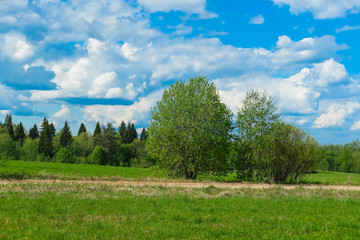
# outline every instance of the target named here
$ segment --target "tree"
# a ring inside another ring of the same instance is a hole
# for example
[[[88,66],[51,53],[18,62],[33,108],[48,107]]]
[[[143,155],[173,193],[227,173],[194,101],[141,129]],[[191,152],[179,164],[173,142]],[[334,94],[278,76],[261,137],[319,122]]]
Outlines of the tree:
[[[147,132],[145,128],[143,128],[140,136],[140,141],[143,141],[147,139]]]
[[[6,115],[4,126],[5,124],[6,131],[9,135],[11,138],[11,139],[15,141],[15,134],[12,121],[12,116],[9,114]]]
[[[122,121],[120,126],[119,129],[119,134],[121,139],[121,143],[125,143],[124,139],[124,135],[126,131],[126,125],[124,121]]]
[[[39,132],[37,127],[35,123],[33,127],[34,128],[30,128],[29,132],[28,136],[29,134],[29,138],[31,138],[33,140],[39,137]]]
[[[25,130],[21,121],[17,127],[16,126],[15,133],[15,140],[19,142],[21,147],[22,145],[23,147],[24,142],[26,138]]]
[[[50,123],[49,126],[50,132],[52,137],[55,137],[56,135],[56,131],[55,127],[53,123]]]
[[[70,126],[69,128],[68,124],[66,120],[64,126],[62,129],[60,135],[60,146],[62,147],[66,147],[70,146],[73,140],[71,131],[70,130]]]
[[[109,162],[111,163],[115,156],[118,146],[116,135],[116,131],[112,124],[110,123],[108,123],[103,134],[100,145],[102,146],[104,151],[105,151],[108,161]]]
[[[96,125],[93,135],[94,137],[99,134],[101,134],[101,128],[99,122],[97,122]]]
[[[63,163],[74,163],[75,161],[75,160],[71,153],[67,148],[63,147],[57,152],[56,157],[56,162]]]
[[[77,133],[78,136],[83,133],[86,133],[87,131],[85,126],[82,122],[78,131],[78,135]]]
[[[270,181],[281,182],[289,182],[293,183],[301,180],[314,169],[317,162],[320,156],[320,153],[317,141],[301,129],[292,125],[281,122],[276,124],[272,132],[266,136],[267,144],[264,145],[265,148],[262,156],[265,167],[262,171],[264,178]]]
[[[205,77],[192,78],[186,83],[185,81],[177,82],[168,89],[164,91],[162,98],[151,111],[152,119],[148,129],[149,135],[147,142],[147,149],[150,155],[157,159],[160,167],[168,170],[169,174],[180,175],[188,179],[194,179],[200,174],[206,172],[220,173],[224,172],[227,168],[226,158],[228,154],[231,137],[229,132],[232,128],[232,118],[231,111],[220,101],[220,97],[214,84],[209,82]]]
[[[125,132],[124,133],[124,139],[123,143],[125,143],[126,144],[131,143],[132,137],[132,132],[131,123],[129,122]]]
[[[20,155],[20,149],[18,144],[12,140],[8,133],[3,133],[1,134],[0,135],[0,160],[14,160],[19,159]]]
[[[102,132],[99,122],[97,122],[93,135],[93,140],[94,146],[96,146],[101,145],[102,141]]]
[[[238,111],[236,123],[237,133],[236,140],[238,143],[237,147],[238,157],[237,161],[235,164],[239,179],[248,180],[260,180],[261,176],[260,175],[262,171],[266,171],[266,164],[263,164],[262,160],[263,160],[262,156],[267,140],[266,136],[271,133],[272,133],[275,126],[280,120],[280,114],[277,113],[276,103],[273,98],[267,95],[266,92],[253,91],[247,92],[241,108]]]
[[[105,152],[101,146],[96,146],[93,151],[91,155],[90,154],[88,163],[92,164],[96,164],[105,165],[108,163]]]
[[[44,119],[42,123],[41,122],[40,130],[39,147],[38,145],[39,153],[40,153],[44,155],[46,157],[52,157],[54,148],[53,145],[53,137],[52,130],[48,121],[45,116]]]
[[[131,142],[129,143],[131,143],[136,139],[138,139],[138,134],[135,127],[134,123],[132,123],[131,128]]]

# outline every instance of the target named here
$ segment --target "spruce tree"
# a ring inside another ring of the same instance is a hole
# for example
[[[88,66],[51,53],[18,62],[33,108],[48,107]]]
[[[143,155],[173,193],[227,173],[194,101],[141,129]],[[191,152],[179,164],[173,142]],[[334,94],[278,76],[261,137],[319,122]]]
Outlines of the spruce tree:
[[[82,133],[86,133],[87,131],[85,126],[82,122],[78,131],[78,136]]]
[[[26,139],[25,130],[21,121],[17,127],[16,126],[15,135],[15,140],[19,142],[21,147],[22,146],[23,146],[25,139]]]
[[[125,132],[124,135],[124,143],[126,144],[131,143],[132,130],[130,122],[129,122]]]
[[[64,126],[62,129],[60,135],[60,144],[62,147],[66,147],[70,146],[73,140],[71,132],[67,122],[66,120]]]
[[[101,134],[101,128],[99,122],[97,122],[93,135],[94,137],[99,134]]]
[[[39,132],[37,127],[35,123],[32,129],[31,127],[30,131],[29,129],[29,134],[28,134],[30,138],[34,140],[35,139],[39,137]]]
[[[56,131],[55,127],[53,123],[50,123],[49,125],[51,136],[54,137],[56,136]]]
[[[12,119],[11,115],[7,114],[9,115],[6,115],[5,122],[4,124],[7,132],[13,141],[14,139],[15,141],[15,134],[13,126]]]
[[[124,143],[125,143],[124,138],[124,137],[126,130],[126,125],[124,121],[122,121],[120,126],[119,129],[119,134],[121,138],[121,142]]]
[[[138,134],[134,125],[134,123],[132,123],[131,130],[131,142],[132,142],[136,139],[138,139]]]
[[[147,132],[145,128],[143,128],[140,136],[140,141],[143,141],[147,139]]]
[[[47,157],[52,157],[53,155],[53,144],[52,139],[53,141],[53,136],[51,128],[49,123],[45,116],[44,119],[40,127],[41,131],[40,130],[39,149],[39,153],[40,153]]]

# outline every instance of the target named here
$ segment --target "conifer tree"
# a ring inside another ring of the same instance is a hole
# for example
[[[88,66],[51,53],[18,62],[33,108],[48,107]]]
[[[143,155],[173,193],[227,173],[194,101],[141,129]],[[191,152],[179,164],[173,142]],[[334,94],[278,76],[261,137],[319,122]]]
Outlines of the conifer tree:
[[[56,136],[56,131],[55,127],[53,123],[50,123],[49,125],[51,136],[54,137]]]
[[[66,147],[70,146],[73,140],[71,132],[67,122],[66,120],[63,129],[61,130],[60,137],[60,144],[62,147]]]
[[[29,137],[34,140],[35,139],[39,137],[39,132],[37,127],[35,123],[33,127],[33,129],[32,127],[29,131]]]
[[[127,126],[126,130],[124,134],[124,143],[126,144],[131,143],[131,141],[132,131],[130,121]]]
[[[99,122],[97,122],[93,135],[94,137],[99,134],[101,134],[101,128]]]
[[[124,137],[126,130],[126,125],[124,121],[122,121],[120,126],[119,129],[119,134],[121,138],[121,142],[124,143],[125,143],[124,138]]]
[[[145,128],[143,128],[140,136],[140,141],[143,141],[147,139],[147,132]]]
[[[6,115],[5,122],[4,124],[7,132],[13,141],[14,139],[15,141],[15,135],[13,126],[12,119],[11,115],[7,114],[9,115]]]
[[[19,142],[21,147],[22,146],[23,146],[25,139],[26,139],[25,130],[21,121],[17,127],[16,126],[15,135],[15,140]]]
[[[78,131],[78,135],[80,135],[82,133],[88,132],[87,131],[85,126],[82,122]]]
[[[41,122],[40,130],[39,149],[39,153],[40,153],[47,157],[52,157],[53,155],[53,143],[52,141],[53,137],[51,128],[49,123],[45,116],[44,119],[42,123]]]
[[[138,139],[138,134],[134,125],[134,123],[132,123],[131,130],[131,142],[132,142],[136,139]]]

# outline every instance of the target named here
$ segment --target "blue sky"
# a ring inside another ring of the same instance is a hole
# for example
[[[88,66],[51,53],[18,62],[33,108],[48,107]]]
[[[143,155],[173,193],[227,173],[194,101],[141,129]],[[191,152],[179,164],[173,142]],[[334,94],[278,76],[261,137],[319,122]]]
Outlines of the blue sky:
[[[344,143],[357,139],[360,132],[360,0],[255,0],[249,1],[227,0],[64,0],[2,0],[0,7],[0,118],[4,119],[6,114],[11,113],[15,122],[23,122],[27,128],[47,117],[60,129],[67,119],[72,129],[75,134],[82,121],[92,130],[97,120],[103,123],[112,122],[116,127],[123,121],[133,121],[138,128],[149,126],[150,110],[161,97],[163,90],[176,81],[200,75],[206,76],[216,84],[222,99],[234,112],[240,106],[246,91],[253,89],[265,90],[277,100],[283,119],[307,130],[321,143]]]

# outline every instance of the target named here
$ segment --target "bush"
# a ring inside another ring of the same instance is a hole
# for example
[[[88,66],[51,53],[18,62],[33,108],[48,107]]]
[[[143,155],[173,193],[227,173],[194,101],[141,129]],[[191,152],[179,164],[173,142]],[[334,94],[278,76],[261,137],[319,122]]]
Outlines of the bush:
[[[92,153],[88,158],[88,163],[90,164],[94,164],[107,165],[108,163],[106,156],[106,154],[102,147],[103,146],[96,146]]]
[[[66,148],[63,147],[57,152],[56,157],[56,162],[63,163],[74,163],[75,161],[75,160],[70,151]]]
[[[28,139],[27,139],[24,144],[21,150],[21,159],[25,161],[36,161],[38,156],[38,147],[37,142],[36,140]]]
[[[5,133],[1,134],[0,135],[0,159],[3,160],[18,160],[20,157],[20,152],[21,152],[19,144],[13,141],[9,135]]]

